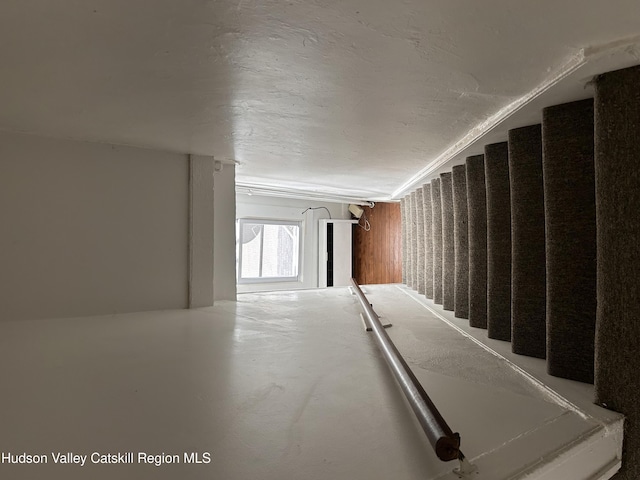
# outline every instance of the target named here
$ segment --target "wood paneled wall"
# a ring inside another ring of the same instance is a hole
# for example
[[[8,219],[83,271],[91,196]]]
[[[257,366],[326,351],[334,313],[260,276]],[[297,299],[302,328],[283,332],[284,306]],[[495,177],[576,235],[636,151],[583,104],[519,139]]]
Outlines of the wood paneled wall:
[[[358,225],[354,225],[353,240],[353,267],[354,277],[359,284],[377,284],[402,283],[402,253],[401,230],[401,216],[400,203],[376,203],[374,207],[362,207],[371,226],[370,230],[366,231]],[[364,215],[360,220],[360,225],[364,225]]]

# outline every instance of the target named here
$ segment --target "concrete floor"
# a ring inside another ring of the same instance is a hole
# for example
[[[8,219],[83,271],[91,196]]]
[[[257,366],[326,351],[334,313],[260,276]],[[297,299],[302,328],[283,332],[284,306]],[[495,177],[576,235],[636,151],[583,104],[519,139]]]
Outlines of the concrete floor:
[[[214,307],[188,311],[165,311],[82,318],[0,323],[0,400],[0,454],[45,454],[48,464],[0,464],[0,478],[19,479],[273,479],[450,479],[456,462],[443,463],[436,459],[370,335],[363,331],[358,303],[347,288],[240,295],[237,302],[220,302]],[[588,478],[566,463],[581,442],[592,446],[582,452],[601,459],[602,473],[611,468],[611,454],[595,441],[610,441],[614,415],[602,421],[555,393],[538,381],[428,309],[428,305],[404,286],[368,286],[363,289],[379,314],[395,325],[388,332],[450,425],[462,438],[462,450],[481,470],[474,478],[497,480],[542,472],[537,478]],[[91,453],[100,454],[134,452],[134,464],[93,464]],[[179,455],[180,463],[157,466],[138,462],[138,453]],[[55,464],[53,453],[70,452],[88,456],[84,466]],[[184,452],[210,453],[211,463],[184,464]],[[552,466],[554,457],[566,466],[564,473]]]

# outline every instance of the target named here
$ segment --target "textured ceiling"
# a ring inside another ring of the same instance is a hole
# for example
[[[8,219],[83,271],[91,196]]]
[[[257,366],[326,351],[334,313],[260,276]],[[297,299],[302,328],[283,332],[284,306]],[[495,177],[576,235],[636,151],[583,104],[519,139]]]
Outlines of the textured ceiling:
[[[502,0],[466,1],[316,0],[264,1],[142,0],[2,0],[0,12],[0,129],[212,155],[219,159],[238,162],[237,177],[240,183],[380,199],[392,194],[476,127],[536,88],[583,49],[640,34],[640,9],[636,0],[524,1]]]

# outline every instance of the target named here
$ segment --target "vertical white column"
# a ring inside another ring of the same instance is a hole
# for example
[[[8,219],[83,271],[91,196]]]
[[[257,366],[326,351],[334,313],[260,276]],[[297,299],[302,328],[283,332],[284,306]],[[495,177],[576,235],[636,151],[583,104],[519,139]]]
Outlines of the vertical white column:
[[[214,298],[214,157],[190,155],[189,160],[189,279],[188,283],[189,293],[189,308],[212,306]]]
[[[214,300],[236,300],[237,287],[236,274],[236,207],[235,184],[235,164],[215,162],[214,181],[214,221],[215,239],[213,248],[214,256],[214,286]]]

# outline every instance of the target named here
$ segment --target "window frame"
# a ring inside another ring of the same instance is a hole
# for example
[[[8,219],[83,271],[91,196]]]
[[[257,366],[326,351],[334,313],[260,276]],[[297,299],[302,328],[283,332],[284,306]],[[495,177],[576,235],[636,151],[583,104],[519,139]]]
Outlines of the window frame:
[[[288,282],[301,282],[302,270],[303,222],[295,220],[275,219],[269,219],[250,217],[245,217],[237,219],[237,235],[238,239],[237,262],[237,284],[281,283]],[[243,227],[246,224],[275,225],[289,225],[298,227],[298,251],[297,276],[285,277],[242,277],[242,265]]]

